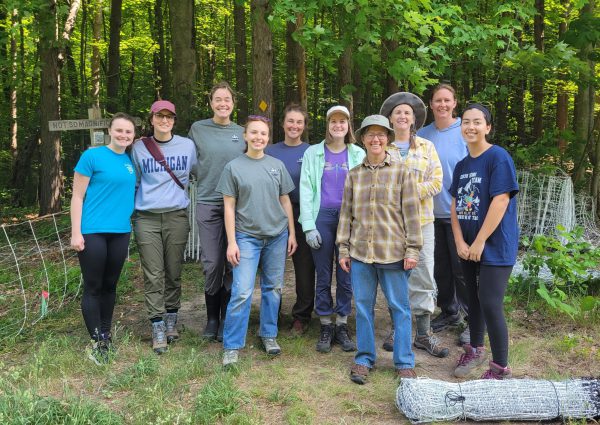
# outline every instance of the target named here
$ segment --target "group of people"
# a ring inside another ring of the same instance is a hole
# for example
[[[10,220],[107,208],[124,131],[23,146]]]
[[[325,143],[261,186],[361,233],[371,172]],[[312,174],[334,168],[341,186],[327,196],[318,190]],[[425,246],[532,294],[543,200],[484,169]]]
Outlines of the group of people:
[[[503,296],[516,256],[518,236],[515,196],[518,190],[514,165],[507,151],[487,141],[493,125],[490,111],[480,103],[466,106],[461,119],[455,116],[457,101],[453,87],[442,83],[433,90],[430,105],[435,120],[424,128],[428,108],[418,96],[407,92],[397,92],[384,101],[378,114],[366,117],[355,134],[347,107],[338,104],[327,110],[325,139],[314,146],[301,140],[308,123],[308,112],[297,103],[286,106],[282,121],[285,140],[270,145],[270,122],[266,117],[251,114],[243,127],[231,121],[236,95],[226,82],[213,86],[209,98],[214,117],[193,123],[187,138],[172,134],[177,115],[175,105],[165,99],[154,102],[150,108],[148,136],[135,141],[135,122],[125,113],[114,114],[109,126],[110,144],[84,152],[75,169],[71,207],[72,246],[78,253],[84,282],[82,313],[93,344],[88,356],[98,364],[109,362],[112,350],[111,325],[117,282],[127,254],[132,221],[144,278],[145,304],[152,331],[153,350],[161,355],[178,336],[177,323],[180,305],[182,261],[189,231],[187,187],[192,174],[197,180],[196,218],[201,248],[207,320],[202,336],[223,342],[223,366],[237,363],[246,338],[256,275],[259,271],[261,294],[259,336],[268,355],[281,354],[277,339],[286,256],[293,256],[296,295],[291,331],[298,335],[307,331],[314,310],[321,324],[316,350],[327,354],[336,343],[345,351],[357,351],[350,372],[351,381],[364,385],[376,359],[374,312],[378,283],[387,301],[392,328],[382,348],[393,352],[394,365],[400,378],[415,377],[413,346],[441,358],[450,354],[433,333],[460,324],[468,314],[468,330],[460,336],[464,350],[453,373],[464,378],[485,362],[484,332],[488,331],[492,355],[485,378],[509,378],[507,329],[503,311]],[[356,316],[356,344],[347,325],[354,297]],[[442,312],[432,320],[436,301]],[[334,267],[336,287],[333,299],[332,284]],[[412,334],[412,314],[416,325],[414,340]]]

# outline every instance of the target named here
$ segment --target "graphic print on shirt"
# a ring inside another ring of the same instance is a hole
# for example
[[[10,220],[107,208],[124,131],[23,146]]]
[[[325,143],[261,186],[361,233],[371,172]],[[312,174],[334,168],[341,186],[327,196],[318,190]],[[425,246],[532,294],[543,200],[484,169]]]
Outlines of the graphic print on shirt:
[[[458,196],[456,202],[456,211],[459,220],[465,220],[478,221],[479,217],[480,197],[479,199],[480,187],[482,178],[476,174],[477,172],[466,174],[462,174],[457,192]]]
[[[173,171],[180,171],[182,170],[187,171],[188,167],[188,161],[189,157],[185,155],[181,156],[171,156],[165,157],[166,162]],[[150,173],[161,172],[165,171],[164,167],[157,161],[153,158],[141,159],[141,169],[144,174]]]

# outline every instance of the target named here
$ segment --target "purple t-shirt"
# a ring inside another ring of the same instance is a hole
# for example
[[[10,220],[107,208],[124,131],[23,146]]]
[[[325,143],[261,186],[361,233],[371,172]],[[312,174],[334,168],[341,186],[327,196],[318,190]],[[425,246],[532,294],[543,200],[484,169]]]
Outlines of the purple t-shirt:
[[[303,142],[297,146],[292,146],[286,145],[283,141],[275,144],[271,145],[266,148],[265,153],[274,157],[282,161],[290,175],[295,186],[295,189],[288,194],[292,203],[299,204],[299,183],[304,152],[307,150],[310,145]]]
[[[345,180],[348,173],[348,148],[339,153],[333,153],[325,145],[325,160],[323,174],[321,181],[321,200],[320,207],[338,209],[341,207]]]

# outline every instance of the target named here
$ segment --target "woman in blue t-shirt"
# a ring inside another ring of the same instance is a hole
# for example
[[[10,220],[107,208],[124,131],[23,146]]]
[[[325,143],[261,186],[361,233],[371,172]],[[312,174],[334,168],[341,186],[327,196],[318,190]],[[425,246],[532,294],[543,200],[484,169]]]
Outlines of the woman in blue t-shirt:
[[[124,150],[133,143],[135,132],[135,124],[131,117],[122,113],[116,113],[109,124],[110,143],[106,146],[90,149],[83,153],[75,168],[71,206],[71,221],[72,225],[71,246],[77,251],[83,278],[83,292],[81,306],[85,323],[90,336],[94,342],[88,357],[98,365],[108,363],[109,357],[112,319],[116,295],[116,286],[127,254],[131,229],[130,218],[134,208],[134,197],[136,178],[134,168],[129,156]]]
[[[455,377],[466,377],[478,366],[484,363],[487,357],[484,346],[484,334],[487,326],[492,355],[488,370],[482,375],[482,379],[504,379],[512,377],[511,370],[508,365],[508,333],[503,308],[504,293],[517,255],[519,229],[518,229],[515,196],[518,192],[515,166],[508,152],[499,146],[490,144],[487,140],[491,130],[491,115],[488,109],[480,104],[470,104],[463,113],[461,127],[463,137],[467,144],[469,154],[456,165],[450,190],[452,197],[451,216],[452,228],[458,254],[461,259],[468,295],[470,338],[471,343],[463,345],[465,353],[461,355],[454,372]]]

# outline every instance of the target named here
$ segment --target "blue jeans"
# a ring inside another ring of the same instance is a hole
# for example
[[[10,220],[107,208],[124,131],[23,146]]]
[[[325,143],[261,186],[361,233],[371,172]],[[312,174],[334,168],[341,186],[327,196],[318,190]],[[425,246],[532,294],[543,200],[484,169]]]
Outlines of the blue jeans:
[[[350,275],[343,270],[338,262],[339,252],[336,243],[335,245],[337,229],[339,218],[339,210],[328,208],[321,208],[316,219],[316,227],[320,234],[322,239],[322,244],[318,250],[311,249],[316,270],[315,311],[318,316],[326,316],[336,313],[341,316],[347,316],[351,313],[352,291],[352,286],[350,280]],[[334,261],[336,266],[336,304],[334,309],[331,287]]]
[[[394,325],[394,342],[393,361],[396,369],[414,368],[414,354],[411,347],[411,312],[408,291],[408,279],[411,272],[400,269],[391,269],[361,262],[353,258],[351,262],[351,278],[355,301],[356,313],[356,329],[357,351],[354,362],[372,369],[376,360],[375,329],[375,319],[374,308],[376,303],[377,285],[380,284],[391,311]]]
[[[281,298],[281,290],[283,286],[285,262],[287,251],[288,229],[276,236],[271,238],[259,239],[240,232],[236,232],[236,239],[240,252],[240,263],[233,268],[233,279],[231,297],[227,309],[223,335],[223,349],[240,349],[244,347],[247,331],[256,276],[259,265],[261,270],[260,276],[261,298],[259,336],[273,338],[277,336],[278,326],[278,314]]]

